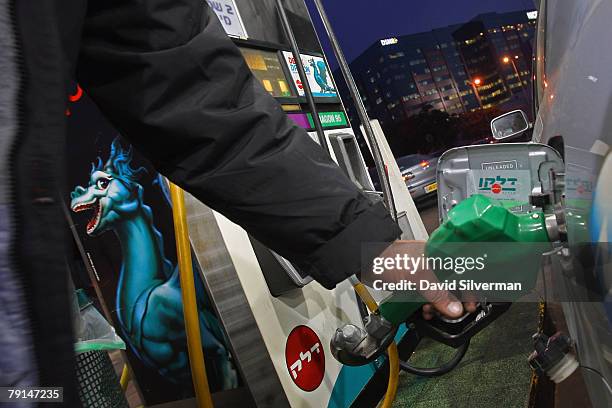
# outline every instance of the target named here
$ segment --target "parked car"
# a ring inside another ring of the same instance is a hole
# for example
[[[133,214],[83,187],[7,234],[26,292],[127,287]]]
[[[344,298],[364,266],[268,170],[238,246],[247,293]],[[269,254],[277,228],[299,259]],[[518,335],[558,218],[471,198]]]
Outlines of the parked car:
[[[436,175],[437,162],[438,158],[433,156],[427,155],[414,154],[412,155],[404,156],[396,159],[399,169],[413,199],[416,200],[422,199],[437,192]]]
[[[396,159],[400,171],[411,195],[415,201],[423,199],[435,195],[437,190],[436,177],[436,172],[438,156],[434,155],[410,154],[412,155],[403,156]],[[375,189],[380,191],[380,185],[376,170],[372,168],[369,170]]]

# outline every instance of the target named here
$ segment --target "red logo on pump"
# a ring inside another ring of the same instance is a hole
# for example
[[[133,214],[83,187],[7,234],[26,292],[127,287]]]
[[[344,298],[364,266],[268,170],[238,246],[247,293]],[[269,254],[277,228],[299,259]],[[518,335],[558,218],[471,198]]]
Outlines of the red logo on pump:
[[[323,379],[325,371],[325,358],[322,344],[318,336],[313,330],[306,326],[301,325],[294,328],[289,335],[287,339],[285,353],[286,363],[290,376],[296,385],[301,389],[308,392],[313,391],[318,388]]]
[[[497,183],[496,183],[492,185],[491,190],[494,194],[498,194],[501,193],[502,189],[501,185]]]

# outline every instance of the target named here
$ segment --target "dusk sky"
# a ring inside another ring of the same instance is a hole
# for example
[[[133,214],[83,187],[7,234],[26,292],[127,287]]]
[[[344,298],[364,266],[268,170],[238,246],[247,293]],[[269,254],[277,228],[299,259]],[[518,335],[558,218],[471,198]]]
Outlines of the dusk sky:
[[[371,44],[379,39],[396,36],[421,32],[453,24],[466,22],[478,14],[488,12],[503,12],[527,9],[535,9],[533,0],[323,0],[323,4],[347,59],[349,62],[356,57]],[[314,4],[313,0],[306,0],[314,23],[333,70],[337,65],[328,42],[324,35],[324,31]]]

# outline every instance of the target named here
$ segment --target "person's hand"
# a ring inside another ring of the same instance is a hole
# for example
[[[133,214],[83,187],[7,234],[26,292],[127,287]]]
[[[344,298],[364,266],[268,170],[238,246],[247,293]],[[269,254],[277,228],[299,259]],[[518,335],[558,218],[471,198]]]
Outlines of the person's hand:
[[[477,301],[460,302],[455,296],[447,291],[439,289],[418,290],[419,292],[429,303],[423,305],[423,316],[426,320],[430,320],[435,316],[436,312],[440,313],[450,318],[457,318],[463,315],[465,309],[469,313],[476,311]],[[394,258],[399,254],[402,258],[405,255],[412,258],[421,258],[425,252],[425,241],[414,241],[398,240],[389,246],[379,257]],[[425,280],[431,282],[439,282],[432,270],[425,268],[420,268],[412,273],[404,269],[386,270],[383,276],[385,282],[399,282],[403,280],[411,281],[416,283],[418,287],[420,281]]]

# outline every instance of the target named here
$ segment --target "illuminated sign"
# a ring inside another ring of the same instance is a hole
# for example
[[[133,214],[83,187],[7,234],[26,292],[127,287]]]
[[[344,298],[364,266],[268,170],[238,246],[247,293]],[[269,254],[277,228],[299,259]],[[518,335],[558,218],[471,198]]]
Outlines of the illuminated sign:
[[[328,68],[323,58],[309,55],[301,54],[302,63],[306,74],[306,76],[314,97],[337,97],[338,95]],[[298,91],[299,96],[305,96],[304,89],[298,71],[297,65],[291,52],[283,51],[283,56],[291,74],[296,87]]]
[[[348,121],[344,112],[338,111],[336,112],[319,112],[319,117],[323,128],[340,127],[344,127],[348,126]],[[311,129],[315,128],[312,113],[288,113],[287,116],[295,122],[299,127],[306,129]]]
[[[246,39],[248,37],[238,10],[234,0],[206,0],[211,8],[216,14],[224,28],[226,33],[230,36]]]
[[[538,13],[538,11],[537,10],[526,12],[528,19],[532,20],[537,19]]]
[[[380,42],[382,46],[386,46],[396,44],[398,43],[398,39],[394,37],[390,38],[380,40]]]
[[[346,116],[343,112],[337,111],[339,112],[319,112],[319,117],[323,128],[343,126],[347,126],[348,124]],[[314,122],[310,113],[308,113],[308,120],[310,124],[311,128],[314,128]]]
[[[294,97],[295,95],[290,86],[282,68],[280,60],[275,52],[245,48],[240,49],[250,69],[266,90],[274,97]]]

